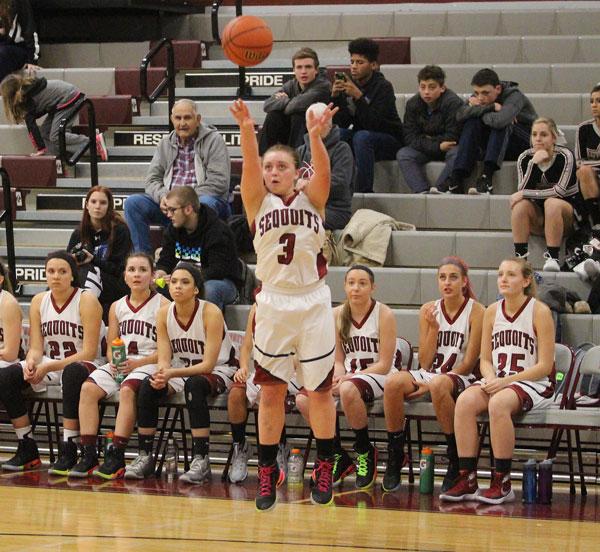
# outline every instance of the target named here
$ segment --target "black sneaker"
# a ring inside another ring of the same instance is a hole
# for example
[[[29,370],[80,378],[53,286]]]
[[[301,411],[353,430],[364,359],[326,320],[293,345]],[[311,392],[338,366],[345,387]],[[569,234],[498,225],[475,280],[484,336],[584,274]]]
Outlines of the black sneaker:
[[[332,484],[334,488],[339,486],[345,478],[356,470],[355,464],[349,454],[344,450],[342,450],[334,454],[334,463],[332,479]]]
[[[68,472],[68,477],[83,478],[91,476],[93,472],[98,466],[98,459],[95,445],[86,445],[81,447],[81,453],[79,462]]]
[[[438,187],[439,191],[443,193],[456,194],[460,194],[464,193],[464,186],[463,181],[451,175]]]
[[[60,475],[64,476],[68,475],[70,471],[77,463],[78,453],[77,446],[73,441],[69,439],[70,440],[61,442],[60,447],[58,460],[49,468],[48,473],[51,475]]]
[[[277,498],[276,490],[283,482],[285,475],[276,464],[268,466],[263,466],[259,464],[258,469],[258,485],[257,494],[255,502],[257,510],[262,511],[267,511],[271,509],[275,506]]]
[[[459,475],[459,468],[457,463],[450,462],[446,473],[444,477],[442,485],[441,490],[444,493],[453,487],[455,482]]]
[[[333,480],[332,478],[334,462],[333,458],[326,460],[316,459],[314,473],[315,484],[311,491],[311,502],[314,504],[327,505],[333,503]]]
[[[468,193],[471,195],[487,194],[491,194],[493,192],[493,188],[492,177],[485,174],[482,174],[477,180],[474,188],[470,188]]]
[[[400,487],[401,481],[401,470],[405,463],[405,455],[403,450],[390,447],[388,447],[388,460],[382,483],[382,487],[385,492],[391,492],[396,490]]]
[[[110,480],[123,478],[125,471],[125,467],[124,450],[113,446],[110,446],[106,452],[104,462],[99,468],[94,470],[93,474],[102,478]]]
[[[41,463],[37,446],[35,440],[27,437],[23,439],[19,439],[17,450],[14,456],[4,463],[2,465],[2,469],[9,471],[20,472],[34,468],[40,465]]]
[[[371,445],[370,450],[362,454],[357,453],[356,467],[357,471],[356,480],[355,484],[356,488],[364,490],[370,488],[375,482],[377,475],[377,462],[378,452],[376,448]]]

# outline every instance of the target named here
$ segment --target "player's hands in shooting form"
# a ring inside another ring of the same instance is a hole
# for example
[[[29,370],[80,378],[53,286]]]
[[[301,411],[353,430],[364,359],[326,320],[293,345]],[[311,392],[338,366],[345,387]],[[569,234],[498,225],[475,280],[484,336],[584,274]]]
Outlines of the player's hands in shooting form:
[[[248,107],[242,99],[238,99],[233,102],[229,108],[231,113],[240,127],[241,128],[250,128],[254,129],[254,121],[251,116]]]
[[[307,111],[307,129],[310,135],[321,135],[322,130],[325,128],[332,119],[335,114],[339,109],[338,107],[333,108],[333,104],[331,102],[323,112],[321,116],[317,117],[312,111]]]

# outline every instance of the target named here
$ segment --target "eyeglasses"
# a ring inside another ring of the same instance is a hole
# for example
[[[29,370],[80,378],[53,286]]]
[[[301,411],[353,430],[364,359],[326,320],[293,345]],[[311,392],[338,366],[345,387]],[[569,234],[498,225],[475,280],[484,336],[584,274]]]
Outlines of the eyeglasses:
[[[164,212],[168,215],[172,215],[178,210],[183,208],[185,206],[179,206],[177,207],[166,207],[164,208]]]

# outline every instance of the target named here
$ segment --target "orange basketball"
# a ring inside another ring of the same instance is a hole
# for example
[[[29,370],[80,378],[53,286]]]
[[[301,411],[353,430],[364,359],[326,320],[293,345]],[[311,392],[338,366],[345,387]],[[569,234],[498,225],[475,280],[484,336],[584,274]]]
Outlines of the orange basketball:
[[[225,55],[234,63],[240,66],[247,67],[257,65],[266,59],[272,50],[273,42],[273,37],[272,32],[264,20],[255,16],[243,15],[237,17],[229,22],[225,27],[222,34],[222,45]]]

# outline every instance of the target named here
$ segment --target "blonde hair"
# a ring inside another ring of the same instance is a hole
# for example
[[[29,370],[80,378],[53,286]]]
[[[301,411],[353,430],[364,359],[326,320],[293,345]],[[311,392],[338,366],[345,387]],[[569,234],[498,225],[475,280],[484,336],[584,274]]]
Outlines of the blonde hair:
[[[537,284],[535,279],[533,265],[525,259],[521,257],[515,257],[511,258],[505,259],[501,262],[507,261],[514,262],[520,266],[523,278],[530,278],[530,283],[524,290],[524,294],[529,297],[537,297]]]
[[[556,141],[561,137],[561,133],[558,128],[555,121],[551,118],[543,117],[538,117],[532,124],[532,129],[537,124],[546,124]]]
[[[4,109],[7,119],[12,122],[17,124],[23,122],[27,111],[25,93],[28,88],[32,85],[35,80],[35,76],[30,76],[20,73],[12,73],[5,77],[0,84],[0,93],[3,99]]]
[[[340,314],[337,320],[337,328],[336,328],[342,342],[346,342],[349,338],[349,336],[352,320],[351,308],[348,299],[346,299],[343,304]],[[370,268],[364,265],[357,264],[351,266],[345,274],[344,281],[345,282],[350,272],[354,270],[360,270],[366,272],[369,277],[371,284],[374,284],[374,273]]]

